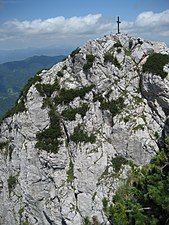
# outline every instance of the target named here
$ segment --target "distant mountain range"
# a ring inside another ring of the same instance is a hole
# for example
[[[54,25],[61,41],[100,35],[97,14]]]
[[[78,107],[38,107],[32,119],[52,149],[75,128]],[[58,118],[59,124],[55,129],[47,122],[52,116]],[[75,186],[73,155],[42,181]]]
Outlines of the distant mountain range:
[[[38,71],[44,68],[49,68],[66,57],[64,55],[54,56],[47,56],[41,55],[43,56],[36,56],[30,57],[24,60],[18,61],[9,62],[1,64],[0,65],[0,116],[2,116],[14,103],[18,97],[20,91],[30,77],[32,76]]]
[[[2,63],[14,61],[19,60],[23,60],[29,57],[31,57],[35,55],[43,55],[50,56],[63,55],[67,55],[74,49],[71,47],[58,47],[48,46],[50,47],[40,48],[32,48],[20,49],[8,50],[4,50],[0,49],[0,64]]]

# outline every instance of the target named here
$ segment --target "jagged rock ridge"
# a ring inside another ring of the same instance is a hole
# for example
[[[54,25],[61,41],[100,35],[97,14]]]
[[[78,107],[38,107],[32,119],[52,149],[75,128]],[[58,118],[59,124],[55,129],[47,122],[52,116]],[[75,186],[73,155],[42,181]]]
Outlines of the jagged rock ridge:
[[[103,212],[102,199],[106,197],[111,199],[116,189],[122,181],[126,179],[129,168],[126,160],[133,160],[136,164],[141,165],[148,163],[152,157],[158,150],[157,140],[164,132],[168,132],[165,127],[169,109],[169,61],[163,65],[161,70],[162,76],[148,72],[144,68],[147,59],[153,55],[158,56],[165,55],[168,61],[169,49],[162,43],[146,41],[125,35],[110,35],[103,38],[90,41],[75,51],[62,62],[36,76],[26,87],[17,105],[1,123],[0,150],[0,224],[8,225],[25,224],[79,225],[83,224],[85,216],[96,217],[101,224],[106,224],[107,220]]]

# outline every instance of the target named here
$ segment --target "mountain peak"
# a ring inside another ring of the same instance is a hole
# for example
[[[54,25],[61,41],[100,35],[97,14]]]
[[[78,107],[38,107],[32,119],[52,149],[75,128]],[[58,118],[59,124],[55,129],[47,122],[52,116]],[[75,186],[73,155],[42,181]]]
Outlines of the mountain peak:
[[[31,224],[56,224],[83,225],[86,217],[94,217],[104,225],[108,222],[101,203],[104,198],[111,199],[120,183],[127,178],[130,168],[131,159],[137,165],[147,164],[159,149],[158,141],[163,134],[168,132],[167,127],[167,118],[169,110],[169,50],[163,43],[146,41],[123,34],[105,36],[102,38],[89,41],[71,53],[64,61],[57,64],[48,70],[44,70],[35,76],[27,85],[23,91],[18,103],[1,125],[1,167],[0,172],[2,193],[1,198],[0,214],[4,225],[10,224],[14,225],[27,221]],[[6,210],[5,215],[3,209],[8,209],[10,205],[10,211]],[[22,212],[22,217],[18,212]]]

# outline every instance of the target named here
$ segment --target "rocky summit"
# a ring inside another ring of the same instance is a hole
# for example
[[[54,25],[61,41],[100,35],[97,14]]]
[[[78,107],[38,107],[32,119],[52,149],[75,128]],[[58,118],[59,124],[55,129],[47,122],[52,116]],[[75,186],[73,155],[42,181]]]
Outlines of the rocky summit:
[[[85,218],[94,218],[101,224],[110,224],[104,212],[102,202],[104,198],[111,200],[117,189],[128,178],[130,171],[130,161],[139,166],[148,164],[153,156],[159,151],[159,139],[169,132],[168,120],[169,110],[169,50],[164,43],[148,41],[122,34],[105,36],[102,38],[89,41],[74,51],[63,61],[55,65],[51,69],[42,71],[29,80],[14,107],[10,110],[2,121],[0,127],[0,225],[76,225],[89,224]]]

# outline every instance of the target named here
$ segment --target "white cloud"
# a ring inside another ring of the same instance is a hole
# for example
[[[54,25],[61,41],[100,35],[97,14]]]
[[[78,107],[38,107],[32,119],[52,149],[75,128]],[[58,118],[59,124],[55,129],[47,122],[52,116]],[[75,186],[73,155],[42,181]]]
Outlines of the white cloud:
[[[0,49],[3,44],[7,46],[17,45],[15,47],[19,46],[22,47],[35,46],[39,47],[43,46],[52,45],[52,44],[57,45],[63,44],[63,46],[65,42],[72,44],[80,44],[86,40],[107,34],[111,32],[116,33],[117,29],[116,21],[104,18],[101,14],[91,14],[81,17],[73,16],[75,17],[67,18],[61,16],[53,18],[49,18],[44,20],[40,19],[29,21],[30,20],[21,21],[16,19],[4,22],[0,24],[0,31],[1,35],[0,42]],[[143,12],[137,16],[136,21],[122,21],[120,26],[122,32],[127,33],[134,35],[138,35],[150,39],[154,39],[164,41],[169,41],[167,37],[169,36],[169,10],[167,10],[159,13],[155,13],[151,11]]]
[[[123,21],[121,28],[128,33],[132,34],[136,34],[146,38],[157,40],[162,41],[166,41],[169,46],[169,39],[166,38],[169,36],[169,10],[165,10],[165,11],[158,13],[154,13],[151,11],[144,12],[138,15],[135,21],[131,22],[127,22]]]
[[[66,18],[62,16],[53,18],[51,18],[44,20],[39,19],[31,21],[24,21],[14,20],[5,22],[4,25],[9,29],[11,29],[24,34],[32,34],[32,35],[36,34],[55,33],[59,34],[76,33],[76,34],[81,33],[85,31],[89,31],[96,27],[98,22],[102,15],[98,14],[94,15],[90,14],[89,15],[82,17],[73,17],[66,19]]]
[[[139,27],[155,27],[163,25],[167,25],[169,26],[169,10],[165,10],[167,11],[164,11],[160,13],[153,13],[152,11],[144,12],[138,15],[137,19],[136,20],[135,25]],[[167,28],[169,29],[169,27]]]

